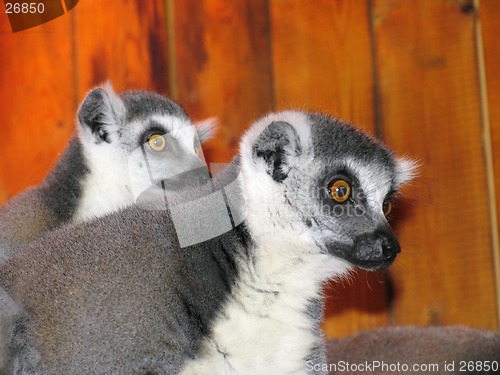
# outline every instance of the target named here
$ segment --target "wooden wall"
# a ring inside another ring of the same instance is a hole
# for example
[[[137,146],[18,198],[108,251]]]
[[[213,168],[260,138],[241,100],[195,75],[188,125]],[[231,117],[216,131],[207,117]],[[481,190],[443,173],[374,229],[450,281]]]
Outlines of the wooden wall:
[[[12,34],[5,14],[0,15],[0,106],[2,115],[0,142],[0,203],[42,179],[52,166],[73,131],[76,108],[88,89],[109,78],[117,89],[152,89],[179,100],[195,119],[218,115],[223,127],[217,138],[205,148],[210,161],[228,161],[236,151],[239,136],[249,123],[268,111],[289,108],[316,110],[337,115],[382,138],[400,154],[406,154],[421,161],[421,176],[406,190],[397,210],[394,224],[404,250],[389,272],[370,273],[360,272],[351,282],[333,282],[326,290],[328,302],[324,327],[329,337],[346,335],[361,329],[394,324],[438,325],[459,324],[499,330],[500,254],[498,239],[500,192],[500,3],[496,0],[467,1],[456,0],[182,0],[81,0],[74,10],[42,26]]]

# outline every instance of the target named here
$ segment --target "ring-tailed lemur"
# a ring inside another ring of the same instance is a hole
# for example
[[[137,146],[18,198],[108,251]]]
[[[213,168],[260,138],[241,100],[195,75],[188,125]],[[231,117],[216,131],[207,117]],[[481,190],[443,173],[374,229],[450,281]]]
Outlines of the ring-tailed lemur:
[[[188,163],[198,160],[198,136],[201,141],[209,139],[214,132],[215,120],[207,119],[197,124],[197,133],[182,107],[165,97],[150,92],[128,91],[117,95],[109,83],[89,91],[78,111],[78,129],[61,158],[46,179],[40,185],[21,194],[5,204],[0,210],[0,263],[8,259],[17,248],[66,223],[77,222],[109,213],[130,204],[141,198],[139,187],[147,188],[149,180],[143,177],[146,162],[149,170],[160,176],[174,175],[184,170],[192,169]],[[0,287],[0,348],[5,341],[5,330],[11,316],[18,308]],[[145,157],[131,158],[136,151],[143,152]],[[0,373],[4,360],[0,355]],[[131,181],[131,176],[139,177]],[[174,151],[168,150],[171,144]]]
[[[288,111],[272,114],[256,122],[242,139],[239,156],[209,183],[174,196],[170,206],[182,214],[183,206],[200,209],[222,196],[233,224],[238,213],[245,213],[242,222],[226,232],[203,242],[181,247],[172,210],[147,211],[135,206],[77,226],[61,228],[30,245],[0,268],[0,283],[25,310],[17,316],[11,345],[13,365],[17,373],[60,374],[102,373],[111,374],[169,374],[196,375],[249,374],[253,375],[324,374],[323,368],[308,369],[308,365],[325,363],[324,344],[320,329],[322,314],[322,283],[331,277],[343,277],[354,265],[370,270],[386,268],[394,261],[400,247],[385,218],[395,193],[413,174],[413,164],[405,159],[397,159],[382,144],[340,121],[318,114]],[[198,225],[202,231],[225,217],[214,208],[212,222],[201,219]]]
[[[66,150],[49,175],[40,185],[21,194],[5,204],[0,210],[0,262],[8,257],[13,249],[29,242],[64,223],[81,221],[106,214],[133,203],[135,199],[130,178],[131,154],[143,145],[151,145],[145,149],[152,151],[148,158],[150,169],[156,168],[159,175],[176,172],[186,168],[185,164],[191,152],[195,157],[197,136],[202,141],[209,139],[214,132],[215,120],[208,119],[197,124],[198,134],[192,131],[193,125],[185,112],[180,105],[158,94],[141,91],[127,91],[117,95],[108,83],[90,91],[81,105],[77,114],[79,124],[77,133],[70,141]],[[166,133],[170,142],[189,144],[188,151],[183,151],[182,156],[174,160],[164,153]]]

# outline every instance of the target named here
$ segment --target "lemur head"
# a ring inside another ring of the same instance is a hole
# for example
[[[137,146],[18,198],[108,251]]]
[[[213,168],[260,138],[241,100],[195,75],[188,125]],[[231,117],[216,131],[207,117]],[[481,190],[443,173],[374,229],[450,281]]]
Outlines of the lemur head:
[[[336,261],[337,273],[342,273],[353,265],[366,269],[383,269],[391,264],[400,250],[400,246],[387,221],[394,197],[399,187],[411,178],[414,172],[414,163],[405,159],[398,159],[380,142],[345,123],[321,114],[288,111],[269,115],[256,122],[243,138],[241,145],[241,165],[248,205],[248,225],[269,243],[284,233],[279,240],[287,244],[292,256],[304,257],[293,253],[305,248],[308,254],[332,255]]]
[[[78,112],[79,135],[85,147],[96,149],[100,148],[103,152],[107,152],[116,162],[119,155],[129,156],[132,152],[142,146],[147,145],[152,155],[161,156],[168,159],[168,155],[159,153],[164,152],[177,145],[167,143],[164,136],[168,135],[171,140],[177,142],[179,147],[187,146],[195,155],[198,151],[197,138],[202,142],[212,138],[215,127],[215,119],[208,119],[197,123],[195,127],[182,107],[177,103],[156,93],[143,91],[126,91],[118,95],[114,91],[111,84],[107,83],[90,91],[85,98]]]
[[[194,125],[182,107],[173,101],[156,93],[141,91],[126,91],[116,95],[109,83],[89,91],[78,112],[79,137],[83,147],[83,154],[90,171],[83,189],[84,195],[78,217],[96,216],[135,202],[142,193],[151,187],[159,187],[166,182],[174,184],[183,174],[201,170],[206,170],[200,143],[211,138],[215,128],[215,119],[208,119]]]

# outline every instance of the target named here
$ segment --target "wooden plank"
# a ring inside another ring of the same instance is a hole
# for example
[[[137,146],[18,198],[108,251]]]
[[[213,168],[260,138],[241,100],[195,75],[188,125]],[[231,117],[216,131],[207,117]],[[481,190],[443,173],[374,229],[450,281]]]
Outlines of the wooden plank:
[[[408,206],[400,228],[401,240],[407,244],[393,273],[395,281],[394,318],[397,324],[461,324],[492,329],[497,328],[493,267],[485,167],[483,155],[481,115],[478,74],[475,49],[474,12],[456,2],[428,0],[412,2],[402,0],[389,2],[375,0],[374,5],[374,23],[382,120],[384,137],[393,148],[417,158],[422,162],[421,178],[416,181],[408,195],[414,197]]]
[[[355,123],[371,133],[375,133],[375,120],[373,62],[371,47],[369,2],[288,0],[277,0],[270,2],[275,100],[277,109],[295,108],[320,111],[330,113]],[[327,300],[324,328],[327,337],[344,336],[360,330],[388,324],[388,313],[387,286],[384,273],[367,273],[359,270],[359,274],[347,283],[334,283],[326,290]]]
[[[94,86],[109,79],[117,91],[128,89],[144,89],[153,90],[163,94],[170,94],[167,33],[165,4],[163,0],[144,1],[140,0],[116,0],[112,1],[90,0],[80,1],[73,11],[76,22],[75,33],[75,40],[77,47],[77,79],[79,100],[82,100],[86,92]]]
[[[323,325],[323,329],[327,338],[342,337],[354,334],[359,331],[387,325],[389,324],[389,301],[388,290],[389,286],[384,272],[371,272],[359,270],[346,281],[332,281],[325,290],[326,298],[325,319]]]
[[[241,0],[185,0],[169,2],[174,16],[171,20],[175,44],[172,57],[175,62],[176,97],[194,118],[199,119],[211,116],[219,117],[221,127],[217,139],[203,147],[208,160],[218,162],[228,162],[236,152],[240,135],[251,122],[272,109],[272,88],[269,43],[269,24],[266,0],[245,1]]]
[[[300,108],[311,110],[326,111],[357,124],[370,132],[374,132],[375,127],[374,120],[373,73],[370,32],[369,1],[339,1],[277,0],[270,3],[272,22],[272,35],[275,99],[277,109]]]
[[[485,141],[489,142],[492,165],[490,180],[493,185],[495,197],[495,205],[490,208],[492,211],[496,211],[496,224],[494,219],[492,225],[496,225],[496,239],[494,236],[495,250],[495,258],[497,312],[500,316],[500,250],[498,247],[498,223],[500,223],[500,104],[500,21],[500,9],[498,1],[494,0],[482,0],[479,4],[480,33],[482,37],[482,51],[484,59],[481,63],[483,63],[484,70],[485,88],[487,97],[485,119],[488,127]]]
[[[67,14],[40,26],[16,33],[11,32],[6,13],[1,13],[0,18],[0,58],[2,65],[0,72],[0,99],[2,110],[2,135],[0,139],[0,204],[25,188],[39,183],[55,163],[58,153],[64,149],[67,140],[73,132],[75,107],[74,83],[73,76],[72,22],[71,17]]]

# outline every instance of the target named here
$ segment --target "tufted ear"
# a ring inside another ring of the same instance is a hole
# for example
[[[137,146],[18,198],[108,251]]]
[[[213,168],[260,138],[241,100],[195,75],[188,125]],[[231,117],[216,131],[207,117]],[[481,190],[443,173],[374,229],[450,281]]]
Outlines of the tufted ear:
[[[218,119],[213,117],[196,122],[197,123],[195,123],[197,130],[199,141],[203,143],[213,138],[216,132],[217,132],[218,124]]]
[[[290,170],[290,166],[291,158],[298,155],[302,152],[299,135],[293,126],[286,122],[280,121],[275,121],[266,127],[254,142],[252,148],[252,156],[255,161],[263,160],[266,166],[268,174],[277,182],[282,182],[287,176]]]
[[[417,176],[419,167],[419,163],[418,162],[405,157],[401,157],[396,159],[396,179],[395,183],[398,188],[403,185],[410,181]]]
[[[115,92],[109,82],[92,90],[88,93],[80,107],[78,114],[78,119],[82,132],[86,135],[92,137],[96,143],[104,142],[111,143],[110,133],[116,132],[125,115],[126,111],[124,103]]]

